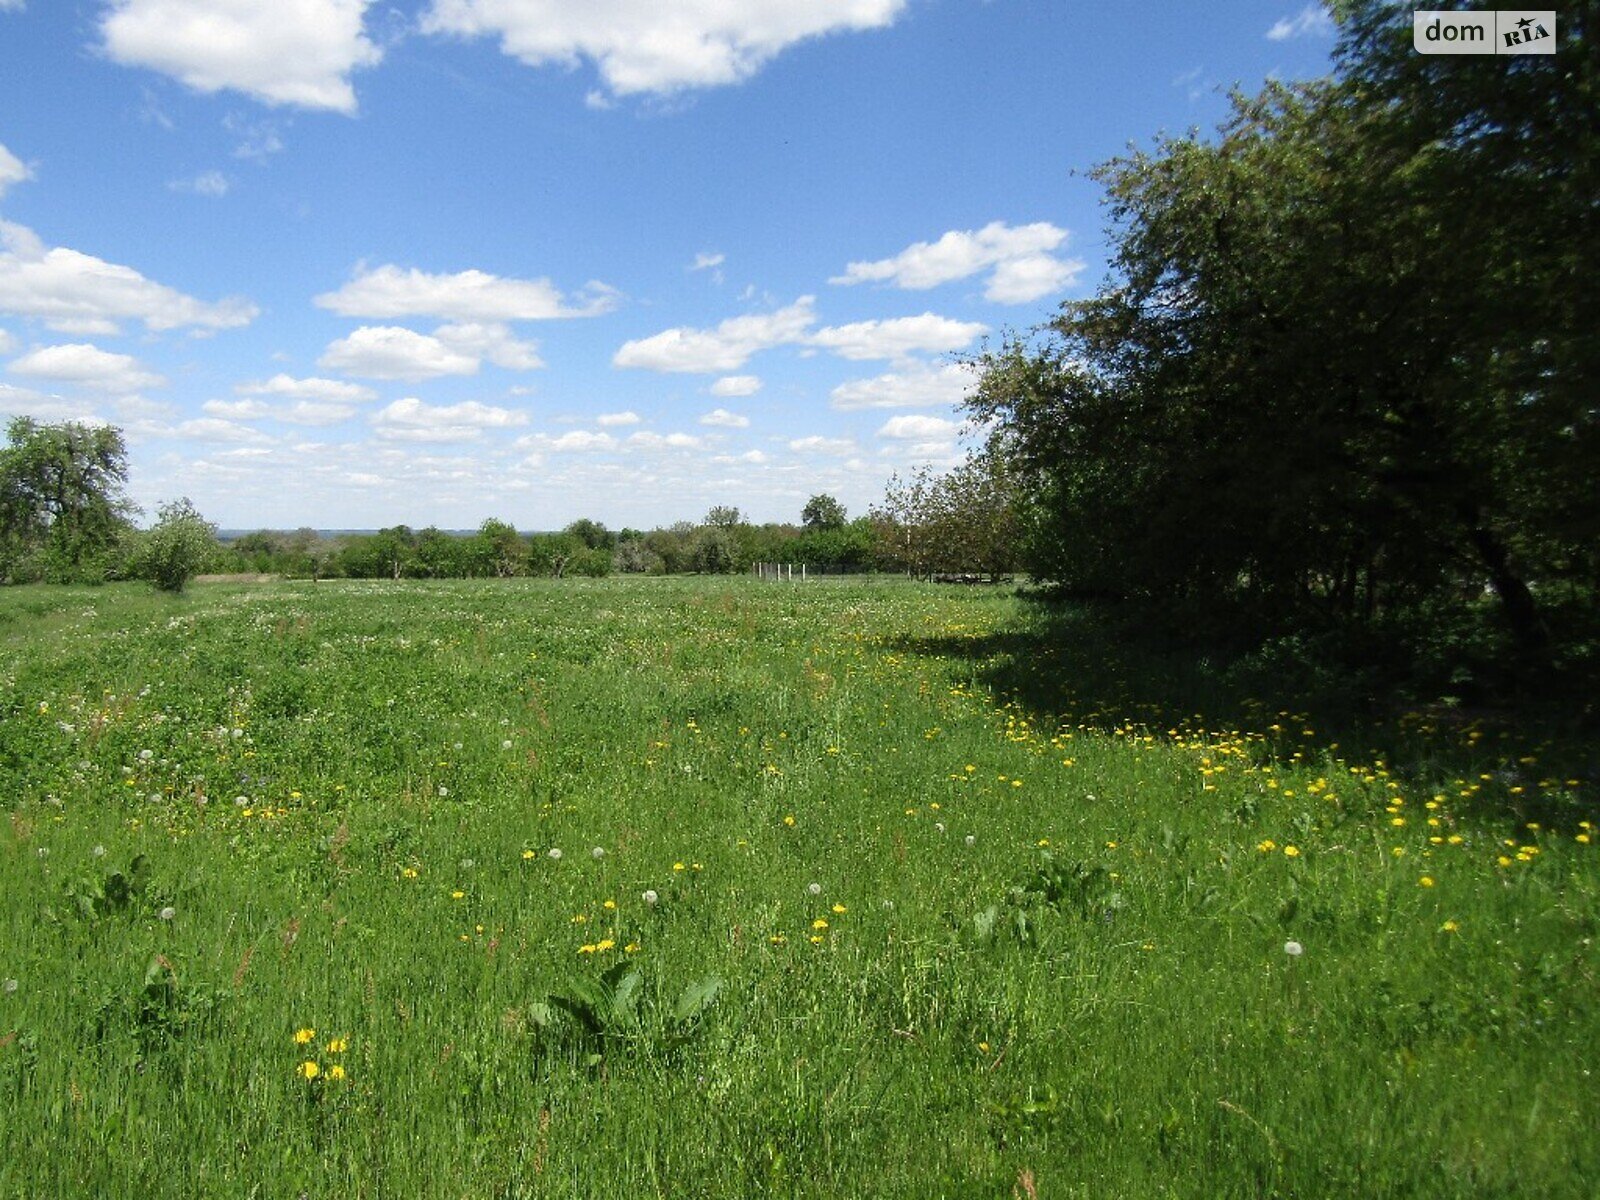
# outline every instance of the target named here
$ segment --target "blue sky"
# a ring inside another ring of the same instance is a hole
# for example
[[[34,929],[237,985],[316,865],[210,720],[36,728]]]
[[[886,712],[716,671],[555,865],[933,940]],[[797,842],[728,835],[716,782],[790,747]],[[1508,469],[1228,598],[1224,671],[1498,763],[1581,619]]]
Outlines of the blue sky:
[[[881,495],[889,474],[960,458],[961,354],[1048,319],[1062,301],[1090,295],[1105,276],[1107,249],[1099,189],[1083,172],[1161,131],[1210,130],[1226,112],[1226,88],[1325,74],[1334,37],[1319,7],[1295,0],[1096,4],[1062,0],[0,0],[0,413],[114,422],[129,438],[132,498],[145,507],[185,494],[222,527],[473,527],[489,515],[542,530],[588,515],[618,529],[698,519],[714,504],[735,504],[754,520],[796,520],[808,495],[831,491],[856,515]]]

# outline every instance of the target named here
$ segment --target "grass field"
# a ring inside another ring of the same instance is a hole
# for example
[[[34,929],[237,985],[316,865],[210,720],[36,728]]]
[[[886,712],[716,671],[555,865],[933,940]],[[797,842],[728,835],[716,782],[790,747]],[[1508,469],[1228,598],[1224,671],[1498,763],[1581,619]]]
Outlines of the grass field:
[[[1594,752],[1445,713],[1405,714],[1361,734],[1328,732],[1269,693],[1245,698],[1081,640],[1042,646],[1027,602],[996,592],[879,582],[644,580],[204,585],[177,600],[126,587],[0,592],[0,888],[0,1196],[699,1197],[1592,1196],[1600,1172],[1600,997],[1594,941],[1600,911]]]

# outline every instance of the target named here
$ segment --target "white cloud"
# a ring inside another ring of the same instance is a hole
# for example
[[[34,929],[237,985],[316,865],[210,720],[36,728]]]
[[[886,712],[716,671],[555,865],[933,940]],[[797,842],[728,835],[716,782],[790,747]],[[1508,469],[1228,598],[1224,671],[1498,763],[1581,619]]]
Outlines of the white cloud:
[[[182,179],[170,181],[167,186],[172,192],[191,193],[212,198],[219,198],[227,194],[230,189],[230,181],[219,170],[209,170],[189,179]]]
[[[288,404],[274,405],[258,399],[242,399],[234,401],[212,400],[202,405],[203,410],[215,416],[235,420],[262,420],[269,419],[295,425],[322,426],[337,424],[354,415],[357,410],[353,405],[337,402],[302,400]]]
[[[878,436],[897,439],[927,441],[931,439],[944,439],[955,435],[961,428],[960,423],[942,418],[923,415],[903,415],[890,418],[877,430]]]
[[[101,25],[106,52],[115,62],[157,70],[207,94],[230,88],[267,102],[352,113],[357,102],[348,77],[353,70],[378,63],[383,52],[363,35],[362,21],[371,0],[114,0]]]
[[[415,381],[449,375],[468,375],[476,373],[479,367],[479,356],[452,348],[439,338],[396,327],[378,327],[362,326],[345,338],[330,343],[318,361],[319,367],[365,378]]]
[[[592,61],[611,94],[665,93],[743,81],[785,48],[804,39],[837,31],[880,28],[889,25],[906,7],[906,0],[744,0],[732,4],[727,0],[608,0],[604,3],[575,4],[568,0],[435,0],[421,22],[425,32],[499,37],[502,51],[532,66],[573,66],[581,57]]]
[[[464,323],[444,325],[435,330],[434,336],[452,350],[484,358],[505,369],[522,371],[538,369],[544,366],[534,343],[517,339],[506,325],[498,323]]]
[[[581,430],[572,430],[555,438],[545,434],[536,434],[518,439],[515,445],[518,450],[547,451],[561,453],[578,453],[615,450],[619,444],[610,434]]]
[[[484,430],[521,426],[527,423],[527,414],[471,401],[433,407],[416,398],[405,398],[394,402],[372,415],[371,422],[377,435],[387,440],[445,442],[476,440]]]
[[[632,411],[625,411],[616,413],[601,414],[596,419],[597,423],[603,427],[629,426],[639,423],[640,417]]]
[[[144,277],[138,271],[66,248],[47,248],[34,232],[20,225],[0,220],[0,312],[41,319],[51,328],[61,332],[104,334],[117,333],[119,321],[133,319],[158,332],[186,326],[217,329],[245,326],[259,313],[255,305],[237,297],[209,305]]]
[[[25,7],[26,0],[0,0],[0,11],[13,11],[18,12],[22,11]]]
[[[1013,227],[996,220],[978,231],[949,231],[934,242],[918,242],[889,259],[848,263],[845,274],[831,278],[830,284],[851,285],[866,282],[888,282],[901,289],[922,290],[990,270],[985,298],[997,303],[1025,303],[1062,290],[1073,283],[1086,264],[1079,260],[1058,258],[1052,253],[1066,242],[1068,231],[1045,222]]]
[[[0,354],[10,353],[15,345],[15,341],[12,335],[4,329],[0,329]]]
[[[163,385],[166,380],[147,369],[131,356],[104,351],[90,344],[72,343],[41,348],[13,360],[7,368],[16,374],[111,392],[130,392]]]
[[[726,255],[720,252],[701,252],[696,254],[695,258],[689,269],[692,273],[721,266],[726,260]]]
[[[710,426],[728,428],[747,428],[750,423],[749,418],[720,408],[700,416],[699,424]]]
[[[214,417],[192,419],[180,423],[172,432],[173,436],[208,441],[264,445],[273,443],[274,439],[258,430],[229,420]]]
[[[711,462],[723,465],[730,465],[742,463],[754,465],[761,465],[770,461],[769,456],[759,450],[751,450],[738,455],[721,455],[713,456]]]
[[[738,369],[756,352],[779,345],[803,342],[814,320],[814,297],[804,295],[791,305],[771,313],[729,318],[710,331],[677,327],[644,339],[626,342],[613,357],[614,366],[666,372],[730,372]]]
[[[237,385],[234,390],[243,396],[262,396],[330,402],[360,403],[377,399],[377,394],[373,389],[357,384],[314,377],[299,379],[281,373],[263,382],[254,382]]]
[[[43,421],[77,421],[95,425],[107,423],[104,419],[86,408],[84,402],[26,388],[0,383],[0,414],[11,416],[27,415]]]
[[[831,438],[815,435],[789,441],[788,446],[790,450],[799,453],[814,453],[841,456],[855,452],[856,443],[850,438]]]
[[[628,436],[627,446],[645,450],[696,449],[702,444],[700,438],[680,432],[662,435],[646,431],[640,431]]]
[[[840,412],[874,408],[919,407],[935,405],[953,405],[962,401],[975,381],[972,370],[960,364],[950,364],[938,367],[919,364],[904,371],[888,373],[871,378],[847,381],[832,390],[831,406]]]
[[[4,145],[0,143],[0,197],[3,197],[6,191],[11,185],[31,179],[33,175],[28,166],[15,157]]]
[[[459,321],[515,321],[594,316],[614,311],[619,298],[615,289],[593,280],[570,301],[548,279],[524,280],[503,278],[475,269],[449,274],[436,274],[388,265],[361,271],[340,289],[314,297],[317,305],[345,316],[382,319],[427,316]]]
[[[961,349],[988,331],[988,327],[980,323],[956,321],[929,313],[914,317],[868,321],[820,329],[810,340],[812,344],[828,348],[846,359],[902,359],[912,352],[941,352]]]
[[[709,388],[710,395],[720,398],[729,398],[753,395],[761,389],[763,380],[753,375],[734,375],[718,379]]]
[[[234,158],[261,163],[285,148],[278,123],[274,120],[250,120],[236,113],[230,113],[222,119],[223,130],[240,138],[233,151]]]
[[[1278,41],[1294,39],[1306,36],[1321,36],[1333,33],[1334,26],[1329,12],[1320,4],[1313,3],[1305,6],[1297,16],[1281,18],[1268,30],[1266,36],[1269,40]]]

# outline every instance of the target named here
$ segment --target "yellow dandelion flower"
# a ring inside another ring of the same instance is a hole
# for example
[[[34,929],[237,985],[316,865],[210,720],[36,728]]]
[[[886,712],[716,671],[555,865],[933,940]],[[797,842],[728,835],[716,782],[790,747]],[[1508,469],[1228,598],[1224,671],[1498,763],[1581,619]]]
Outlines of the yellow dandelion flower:
[[[459,889],[451,891],[450,895],[452,899],[457,900],[464,898],[465,892]]]
[[[810,942],[815,945],[819,945],[823,943],[825,939],[821,934],[815,934],[809,937]]]
[[[584,944],[579,948],[578,953],[583,954],[594,954],[598,947],[594,944]]]
[[[781,945],[785,944],[787,940],[785,936],[780,934],[774,934],[769,937],[770,944],[775,945]]]
[[[1446,920],[1440,927],[1441,932],[1451,933],[1456,932],[1459,928],[1458,922],[1451,920]]]
[[[310,1043],[315,1038],[315,1029],[307,1027],[297,1030],[293,1037],[296,1044],[303,1045]]]
[[[608,899],[603,902],[602,907],[607,910],[616,910],[616,903],[614,899]]]
[[[525,860],[531,860],[536,856],[534,851],[530,849],[523,849],[521,857]]]
[[[596,952],[604,952],[613,949],[616,943],[613,939],[608,937],[603,939],[596,943],[594,948]]]
[[[819,917],[812,922],[812,928],[816,930],[826,930],[830,925],[826,919]]]
[[[640,943],[636,942],[631,942],[624,946],[624,953],[637,953],[641,948]]]
[[[314,1061],[308,1060],[301,1063],[297,1069],[297,1074],[304,1079],[309,1081],[315,1079],[321,1073],[319,1065]]]
[[[333,1064],[328,1071],[328,1077],[332,1080],[343,1080],[346,1076],[345,1068],[341,1065],[337,1064]]]
[[[843,914],[847,912],[847,908],[843,904],[835,903],[832,907],[832,911],[836,914]]]
[[[1435,882],[1433,877],[1424,875],[1419,880],[1419,886],[1426,888],[1430,888],[1434,886]]]
[[[348,1046],[347,1038],[335,1038],[326,1043],[325,1047],[325,1051],[331,1054],[343,1053],[347,1050]]]
[[[1271,838],[1265,839],[1258,843],[1257,848],[1259,852],[1268,853],[1278,848],[1277,845]]]
[[[672,868],[674,872],[683,872],[686,868],[685,864],[681,862],[675,862]]]
[[[783,824],[788,827],[793,827],[796,823],[795,817],[791,814],[784,816]]]
[[[1294,845],[1286,845],[1283,849],[1284,856],[1291,858],[1298,857],[1301,851]]]

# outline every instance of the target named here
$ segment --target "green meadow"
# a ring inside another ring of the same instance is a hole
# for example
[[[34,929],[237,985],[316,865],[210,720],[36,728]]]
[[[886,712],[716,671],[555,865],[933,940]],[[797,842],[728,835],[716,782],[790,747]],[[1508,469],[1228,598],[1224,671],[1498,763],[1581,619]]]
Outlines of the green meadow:
[[[0,1193],[7,1196],[408,1197],[925,1197],[1592,1196],[1600,1169],[1600,1001],[1594,748],[1442,706],[1334,726],[1260,679],[1115,651],[1086,619],[1043,612],[1010,591],[879,581],[637,579],[209,584],[174,599],[129,585],[0,592],[0,1130]]]

